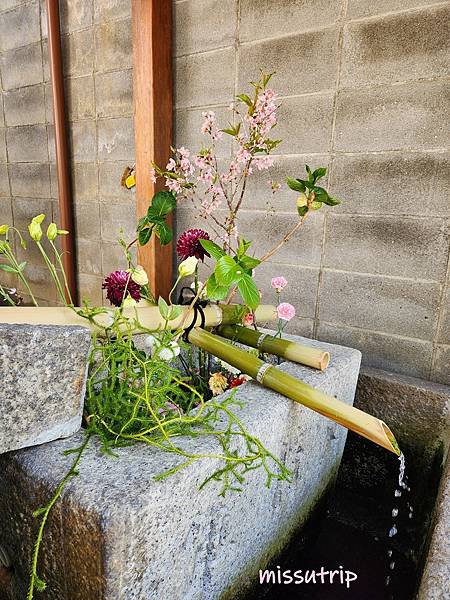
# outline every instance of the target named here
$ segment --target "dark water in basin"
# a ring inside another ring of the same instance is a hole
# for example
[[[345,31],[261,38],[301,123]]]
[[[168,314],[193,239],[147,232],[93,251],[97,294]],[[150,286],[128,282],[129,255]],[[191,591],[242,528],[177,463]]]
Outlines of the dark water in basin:
[[[295,543],[289,550],[289,555],[279,562],[283,572],[286,569],[316,572],[316,583],[266,586],[261,585],[254,600],[378,600],[410,600],[415,592],[416,568],[413,561],[407,559],[394,551],[391,559],[387,559],[387,540],[376,540],[365,533],[339,522],[332,516],[325,516],[307,547],[303,548],[301,540],[296,550]],[[344,584],[341,584],[337,574],[333,579],[333,584],[329,584],[329,576],[323,577],[326,583],[322,584],[318,574],[322,566],[327,570],[338,570],[342,565],[344,574]],[[395,560],[395,568],[392,574],[389,589],[384,585],[389,568],[389,560]],[[345,577],[346,570],[357,574],[357,579],[346,586]]]
[[[256,580],[252,591],[246,600],[413,600],[418,587],[425,557],[426,538],[441,473],[442,456],[438,453],[426,464],[413,456],[406,456],[406,471],[411,491],[402,490],[402,497],[395,497],[394,492],[398,489],[399,463],[396,457],[350,432],[335,487],[311,521],[269,568],[277,575],[277,565],[281,572],[302,570],[303,578],[307,570],[316,572],[316,583],[260,584]],[[343,569],[344,583],[335,574],[332,585],[325,573],[323,584],[319,575],[322,566],[326,571]],[[348,588],[345,584],[345,571],[355,573],[357,577]],[[389,532],[395,522],[398,533],[390,538]],[[413,518],[409,519],[410,505],[414,507]],[[398,509],[398,515],[393,519],[393,508]],[[386,579],[389,575],[391,580],[386,588]],[[390,569],[391,560],[396,564]]]

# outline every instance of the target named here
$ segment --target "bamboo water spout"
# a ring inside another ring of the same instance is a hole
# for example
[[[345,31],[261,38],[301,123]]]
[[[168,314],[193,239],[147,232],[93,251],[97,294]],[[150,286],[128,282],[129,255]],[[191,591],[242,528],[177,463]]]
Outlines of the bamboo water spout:
[[[68,307],[0,307],[0,323],[47,325],[77,325],[87,327],[96,332],[101,332],[110,322],[113,309],[107,309],[95,317],[95,323],[88,320],[75,312],[81,310]],[[136,306],[123,308],[123,316],[131,320],[136,319],[141,326],[150,330],[157,330],[166,327],[166,321],[161,315],[157,306],[141,303]],[[236,323],[241,318],[236,311],[236,305],[209,305],[204,308],[205,322],[205,327],[214,327],[224,324]],[[272,321],[276,319],[277,315],[275,307],[270,305],[261,305],[256,309],[255,316],[260,321]],[[189,310],[189,306],[182,306],[182,311],[179,317],[168,322],[167,327],[173,330],[182,328]],[[198,314],[194,325],[200,326],[202,317]],[[193,316],[188,316],[186,324],[190,326]],[[140,332],[137,327],[136,333]]]
[[[285,359],[318,369],[322,371],[328,366],[330,358],[329,352],[320,349],[307,346],[285,339],[280,339],[266,333],[262,333],[249,328],[236,325],[222,325],[218,331],[223,337],[243,343],[254,348],[258,349],[262,352],[275,355]]]
[[[190,331],[188,340],[195,345],[207,351],[249,375],[263,385],[315,411],[392,452],[400,456],[400,450],[393,434],[387,425],[383,421],[320,391],[250,354],[232,345],[226,340],[201,329],[197,328]]]

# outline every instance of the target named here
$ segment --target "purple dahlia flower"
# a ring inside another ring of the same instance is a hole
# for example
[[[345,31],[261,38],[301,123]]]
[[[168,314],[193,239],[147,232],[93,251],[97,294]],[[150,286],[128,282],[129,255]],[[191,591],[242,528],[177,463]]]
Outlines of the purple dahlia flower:
[[[190,229],[186,231],[179,237],[176,248],[177,254],[184,260],[189,257],[195,257],[200,260],[204,260],[205,256],[210,256],[202,246],[199,240],[202,239],[210,239],[208,233],[201,229]]]
[[[105,279],[102,285],[102,289],[107,289],[107,298],[112,305],[119,306],[123,303],[125,289],[129,293],[132,298],[137,301],[141,300],[140,286],[132,280],[129,273],[123,270],[118,270],[109,274]]]

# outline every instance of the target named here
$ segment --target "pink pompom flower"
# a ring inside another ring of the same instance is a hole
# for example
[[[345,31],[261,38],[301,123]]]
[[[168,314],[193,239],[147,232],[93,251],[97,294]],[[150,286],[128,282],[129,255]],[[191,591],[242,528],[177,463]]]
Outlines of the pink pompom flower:
[[[290,321],[295,315],[295,311],[296,313],[294,306],[289,303],[283,302],[285,303],[280,303],[277,307],[277,313],[279,318],[285,321]]]
[[[271,287],[275,289],[278,292],[280,292],[287,286],[288,282],[286,278],[282,276],[280,276],[272,278],[271,283]]]

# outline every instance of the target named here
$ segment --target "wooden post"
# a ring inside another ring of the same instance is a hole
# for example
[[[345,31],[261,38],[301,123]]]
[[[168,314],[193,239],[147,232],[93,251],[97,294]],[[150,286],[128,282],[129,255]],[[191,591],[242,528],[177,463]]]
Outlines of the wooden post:
[[[149,174],[152,161],[164,168],[169,158],[172,134],[172,0],[132,0],[133,64],[134,119],[135,134],[137,218],[144,216],[154,194],[162,185],[152,183]],[[150,286],[155,297],[168,295],[172,284],[172,245],[161,247],[158,240],[153,238],[151,242],[138,250],[138,263],[144,267],[148,274]]]

